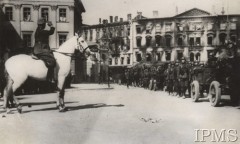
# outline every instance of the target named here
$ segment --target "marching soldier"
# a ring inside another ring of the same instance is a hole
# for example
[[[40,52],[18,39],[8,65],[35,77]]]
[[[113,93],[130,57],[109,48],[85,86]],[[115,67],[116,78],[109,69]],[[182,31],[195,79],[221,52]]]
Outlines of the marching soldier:
[[[173,87],[176,97],[177,95],[180,96],[180,83],[179,85],[180,81],[179,76],[180,68],[179,63],[180,62],[176,61],[174,69],[174,75],[173,73],[174,79],[173,81],[174,83]]]
[[[187,89],[188,85],[188,68],[187,70],[185,59],[182,59],[182,60],[179,71],[179,78],[180,82],[179,80],[180,86],[180,91],[179,96],[184,98],[185,100],[186,96],[185,98],[185,93]]]
[[[168,67],[165,71],[166,80],[167,90],[170,96],[171,93],[173,96],[173,85],[174,73],[173,64],[168,64]]]

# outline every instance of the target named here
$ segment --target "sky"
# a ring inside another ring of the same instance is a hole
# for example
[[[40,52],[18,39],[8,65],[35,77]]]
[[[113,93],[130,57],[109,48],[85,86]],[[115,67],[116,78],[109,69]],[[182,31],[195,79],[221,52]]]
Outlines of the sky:
[[[159,17],[165,17],[172,16],[176,15],[176,6],[178,9],[178,14],[190,9],[195,8],[195,7],[212,13],[215,11],[216,14],[221,14],[222,8],[223,6],[225,9],[225,14],[240,14],[240,0],[82,0],[84,6],[86,10],[86,12],[82,14],[83,18],[83,23],[91,25],[92,24],[99,24],[99,18],[105,19],[109,20],[109,16],[117,16],[123,18],[125,21],[127,18],[127,14],[132,14],[132,17],[135,17],[138,11],[142,12],[143,16],[150,18],[153,17],[153,11],[156,10],[159,12]]]

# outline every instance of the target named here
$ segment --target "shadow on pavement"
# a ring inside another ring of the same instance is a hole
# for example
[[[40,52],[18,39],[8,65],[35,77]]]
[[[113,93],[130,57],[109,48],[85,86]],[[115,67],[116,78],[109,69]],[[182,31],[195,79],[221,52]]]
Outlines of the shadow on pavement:
[[[125,106],[121,104],[115,105],[108,105],[101,103],[97,104],[90,104],[86,105],[74,106],[67,107],[68,109],[68,111],[73,111],[83,109],[99,108],[104,107],[121,107]]]
[[[66,107],[67,109],[67,111],[72,111],[84,109],[98,108],[105,107],[121,107],[125,106],[121,104],[115,105],[108,105],[101,103],[97,104],[92,104],[84,105],[74,106],[70,106]],[[24,111],[22,113],[36,112],[41,111],[45,111],[58,110],[58,108],[56,107],[50,107],[52,108],[47,108],[34,110]],[[74,102],[65,102],[65,104],[72,103],[76,103]],[[52,102],[47,103],[50,104],[52,104]]]
[[[30,106],[39,105],[43,105],[54,104],[57,102],[55,101],[50,101],[48,102],[26,102],[24,103],[25,102],[21,103],[23,106]],[[79,102],[75,101],[73,102],[65,102],[65,104],[77,103]]]
[[[74,89],[74,87],[71,89],[84,90],[111,90],[115,88],[87,88],[89,89],[83,88],[79,88],[75,87]],[[66,88],[66,90],[67,90],[67,89]]]

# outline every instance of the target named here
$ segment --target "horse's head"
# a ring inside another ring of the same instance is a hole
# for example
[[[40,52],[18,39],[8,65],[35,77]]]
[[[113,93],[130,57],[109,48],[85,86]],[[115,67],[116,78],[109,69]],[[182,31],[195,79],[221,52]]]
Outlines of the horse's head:
[[[80,52],[85,54],[85,56],[89,56],[91,53],[91,52],[87,43],[83,38],[82,35],[75,34],[75,35],[77,38],[77,48]]]

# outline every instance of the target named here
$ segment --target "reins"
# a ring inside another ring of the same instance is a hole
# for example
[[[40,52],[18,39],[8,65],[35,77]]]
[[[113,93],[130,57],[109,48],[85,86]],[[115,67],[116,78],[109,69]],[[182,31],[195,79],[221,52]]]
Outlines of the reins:
[[[56,52],[64,55],[67,56],[71,57],[75,57],[74,54],[75,53],[70,53],[62,52],[55,50],[51,50],[52,52]],[[89,46],[85,48],[84,47],[83,54],[89,47]]]

